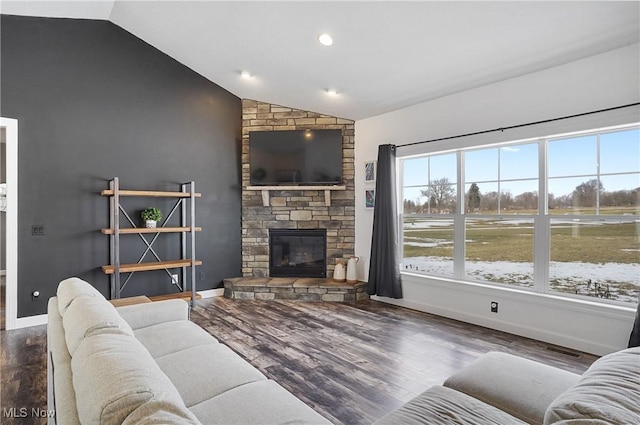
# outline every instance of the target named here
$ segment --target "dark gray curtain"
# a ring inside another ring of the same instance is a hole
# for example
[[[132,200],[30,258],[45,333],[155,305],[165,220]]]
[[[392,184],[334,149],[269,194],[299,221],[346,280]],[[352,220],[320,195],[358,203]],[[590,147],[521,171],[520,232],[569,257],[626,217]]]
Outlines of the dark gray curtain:
[[[369,295],[376,295],[393,298],[402,298],[402,289],[398,261],[398,245],[399,237],[398,232],[399,226],[397,212],[396,185],[396,146],[387,144],[379,146],[378,154],[372,239],[370,264],[367,290]]]
[[[628,348],[640,346],[640,301],[638,305],[634,323],[630,337]]]

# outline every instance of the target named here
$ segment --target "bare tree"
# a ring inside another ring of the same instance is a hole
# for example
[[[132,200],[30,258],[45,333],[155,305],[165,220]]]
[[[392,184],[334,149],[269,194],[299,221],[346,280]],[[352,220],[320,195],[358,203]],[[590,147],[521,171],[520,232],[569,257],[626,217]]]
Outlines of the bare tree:
[[[600,205],[608,207],[625,207],[640,206],[640,187],[632,190],[621,190],[609,192],[607,191],[603,192],[600,196]]]
[[[574,206],[581,207],[595,207],[598,198],[598,194],[603,192],[604,188],[602,184],[596,179],[592,179],[577,186],[573,193]]]
[[[499,196],[497,191],[492,191],[483,195],[480,201],[480,209],[487,211],[498,211],[498,200]]]
[[[520,209],[536,209],[538,206],[538,194],[535,190],[531,192],[525,192],[515,197],[515,206]]]
[[[500,209],[503,210],[510,209],[513,207],[514,201],[510,191],[502,191],[500,195]]]
[[[434,209],[438,214],[446,211],[455,209],[456,202],[455,197],[455,186],[450,183],[448,178],[444,177],[445,178],[436,179],[431,181],[428,189],[421,192],[423,196],[427,197],[429,200],[430,207]]]

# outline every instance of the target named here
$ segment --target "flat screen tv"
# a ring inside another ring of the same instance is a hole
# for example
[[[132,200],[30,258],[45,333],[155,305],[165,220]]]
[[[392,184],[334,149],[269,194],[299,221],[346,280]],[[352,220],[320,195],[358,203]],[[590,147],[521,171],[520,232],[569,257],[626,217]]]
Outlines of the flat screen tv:
[[[297,130],[295,131],[254,131],[249,133],[250,153],[250,185],[338,185],[342,183],[342,130]]]

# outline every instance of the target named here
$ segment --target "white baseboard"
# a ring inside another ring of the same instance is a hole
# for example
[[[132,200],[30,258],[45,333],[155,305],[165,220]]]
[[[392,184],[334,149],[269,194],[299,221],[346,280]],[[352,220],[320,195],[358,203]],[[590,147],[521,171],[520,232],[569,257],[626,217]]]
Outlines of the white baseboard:
[[[204,290],[205,291],[198,290],[197,292],[201,295],[203,299],[216,297],[223,296],[224,292],[224,288],[216,288],[218,289]]]
[[[39,315],[20,318],[16,318],[15,327],[12,329],[17,329],[46,324],[48,323],[48,318],[47,314],[43,314]]]
[[[619,350],[620,347],[599,343],[596,341],[591,341],[565,334],[555,332],[547,329],[543,330],[519,324],[494,319],[490,319],[454,309],[442,307],[421,302],[417,302],[404,299],[401,301],[383,297],[372,296],[371,299],[412,309],[480,326],[534,339],[540,341],[589,353],[600,355],[604,355]]]

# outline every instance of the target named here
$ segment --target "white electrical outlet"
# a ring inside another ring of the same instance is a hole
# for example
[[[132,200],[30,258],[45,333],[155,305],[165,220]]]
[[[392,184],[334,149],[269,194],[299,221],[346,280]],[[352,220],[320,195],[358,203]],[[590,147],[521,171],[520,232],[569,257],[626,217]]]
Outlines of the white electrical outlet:
[[[179,275],[177,274],[172,274],[171,276],[171,280],[172,284],[176,284],[177,285],[179,281]]]

